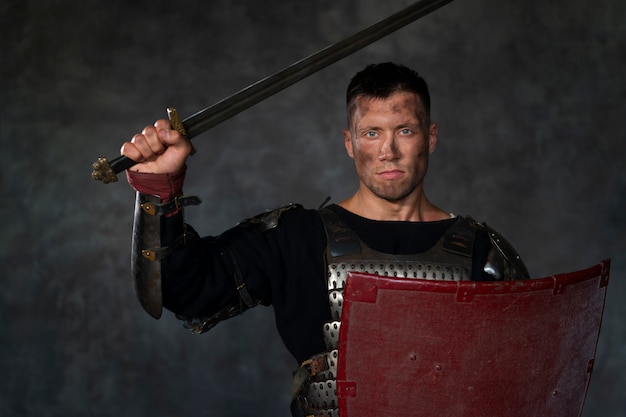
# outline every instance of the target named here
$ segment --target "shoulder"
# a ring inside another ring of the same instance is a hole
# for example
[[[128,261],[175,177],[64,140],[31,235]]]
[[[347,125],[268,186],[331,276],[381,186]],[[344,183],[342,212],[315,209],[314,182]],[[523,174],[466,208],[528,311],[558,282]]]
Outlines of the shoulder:
[[[511,243],[498,231],[484,222],[479,222],[469,216],[459,216],[462,222],[484,234],[489,239],[490,247],[484,267],[484,271],[495,279],[500,280],[529,279],[529,273],[520,255]]]

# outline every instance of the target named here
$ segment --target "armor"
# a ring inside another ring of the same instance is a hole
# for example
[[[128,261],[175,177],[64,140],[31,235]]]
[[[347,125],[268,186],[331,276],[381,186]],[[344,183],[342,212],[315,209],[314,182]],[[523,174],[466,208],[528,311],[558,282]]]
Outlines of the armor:
[[[495,230],[485,223],[476,223],[476,225],[486,231],[491,241],[492,248],[489,251],[487,261],[483,268],[486,273],[490,275],[496,280],[510,280],[529,279],[529,274],[523,261],[512,245],[501,235]]]
[[[335,214],[326,207],[319,210],[324,223],[328,240],[326,258],[328,270],[327,280],[331,318],[331,322],[325,323],[323,331],[327,350],[305,361],[295,375],[292,390],[292,397],[306,416],[338,416],[338,401],[336,384],[342,311],[344,303],[344,290],[348,274],[355,272],[412,280],[456,281],[469,281],[471,277],[473,248],[476,234],[481,229],[488,233],[492,242],[500,242],[498,246],[492,243],[485,271],[500,280],[508,280],[516,278],[527,278],[528,274],[521,259],[498,233],[468,217],[457,217],[453,224],[433,248],[420,254],[402,255],[380,253],[366,246],[351,229]],[[508,253],[502,252],[502,248],[510,249]]]
[[[137,191],[133,225],[131,260],[131,267],[134,280],[135,291],[138,299],[144,310],[154,318],[159,319],[162,313],[161,270],[161,260],[186,243],[195,236],[185,233],[167,247],[161,247],[161,221],[163,216],[169,215],[189,205],[197,205],[201,203],[200,199],[194,196],[186,197],[177,197],[169,202],[163,204],[158,196],[141,193]]]

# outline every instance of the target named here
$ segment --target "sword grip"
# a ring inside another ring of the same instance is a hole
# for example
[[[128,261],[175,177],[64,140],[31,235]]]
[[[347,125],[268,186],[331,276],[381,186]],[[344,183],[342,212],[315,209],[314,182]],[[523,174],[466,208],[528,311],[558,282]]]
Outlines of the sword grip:
[[[110,163],[112,171],[117,174],[126,170],[137,164],[137,162],[123,155],[113,159]]]

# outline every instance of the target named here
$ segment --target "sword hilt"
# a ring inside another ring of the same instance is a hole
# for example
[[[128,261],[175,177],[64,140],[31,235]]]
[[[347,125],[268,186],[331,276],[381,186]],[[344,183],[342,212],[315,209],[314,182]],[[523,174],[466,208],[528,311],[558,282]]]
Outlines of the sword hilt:
[[[95,180],[101,181],[105,184],[118,181],[117,174],[126,170],[137,164],[137,162],[127,157],[122,155],[110,161],[110,163],[106,157],[99,157],[97,161],[92,164],[93,169],[92,176]],[[177,131],[187,140],[191,143],[187,135],[185,128],[182,123],[175,108],[167,108],[168,118],[173,129]],[[196,151],[192,144],[190,155],[193,155]]]

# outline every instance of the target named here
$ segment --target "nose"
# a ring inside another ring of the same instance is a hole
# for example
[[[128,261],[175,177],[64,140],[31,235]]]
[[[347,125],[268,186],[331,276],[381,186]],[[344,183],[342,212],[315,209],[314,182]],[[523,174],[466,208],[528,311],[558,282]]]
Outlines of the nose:
[[[392,160],[397,159],[399,154],[397,146],[397,140],[394,134],[389,134],[384,137],[379,150],[379,160],[383,161],[388,160]]]

